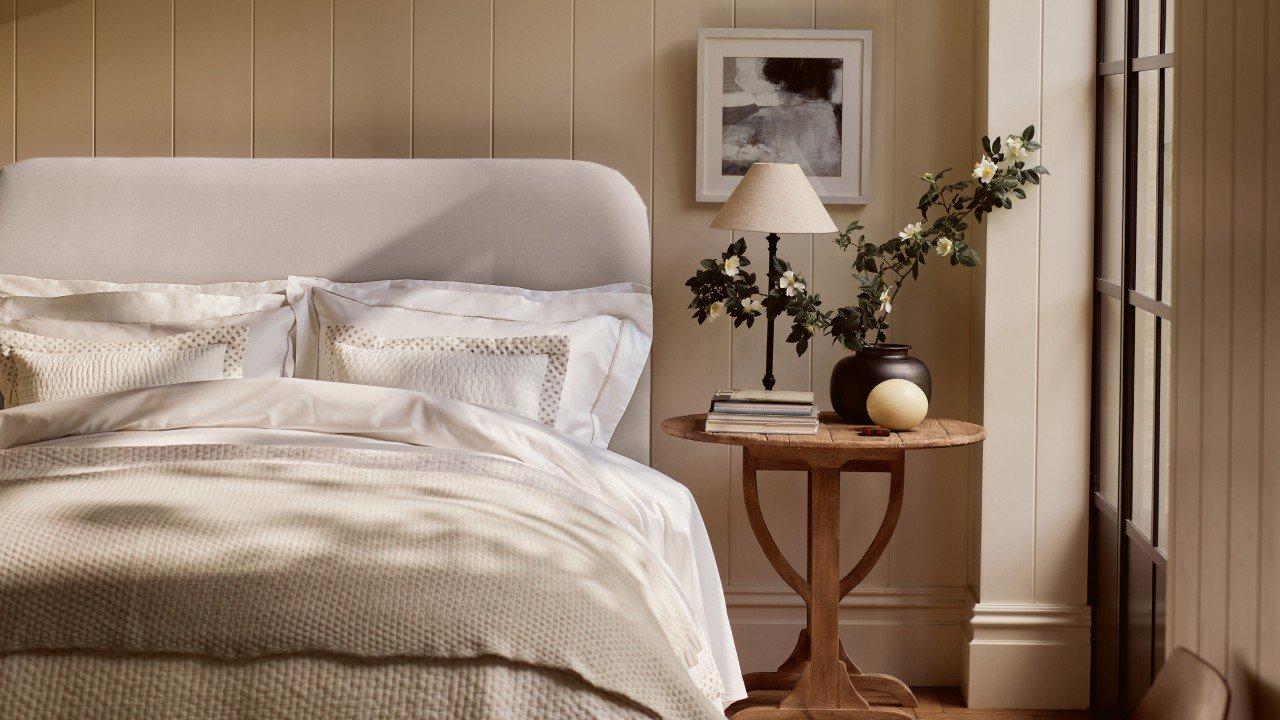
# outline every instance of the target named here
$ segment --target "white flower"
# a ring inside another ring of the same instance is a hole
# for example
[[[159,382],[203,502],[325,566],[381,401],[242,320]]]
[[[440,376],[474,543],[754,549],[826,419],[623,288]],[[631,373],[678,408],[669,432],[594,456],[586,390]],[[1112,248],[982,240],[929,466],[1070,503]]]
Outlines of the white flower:
[[[881,308],[886,314],[891,313],[892,309],[891,296],[890,290],[886,289],[881,294],[879,298],[881,304]]]
[[[1019,136],[1011,135],[1005,138],[1005,142],[1007,149],[1007,155],[1012,159],[1020,159],[1028,156],[1028,151],[1023,140]]]
[[[950,255],[953,250],[953,241],[947,237],[941,237],[936,242],[936,251],[938,255],[945,256]]]
[[[922,231],[922,222],[915,222],[907,225],[898,234],[899,238],[906,240],[917,238]]]
[[[925,172],[920,177],[921,180],[928,183],[932,183],[936,182],[936,177],[933,173]]]
[[[714,320],[720,317],[724,314],[724,303],[720,301],[714,301],[708,308],[708,320]]]
[[[743,310],[749,313],[757,315],[763,313],[764,309],[761,301],[755,298],[747,298],[741,302]]]
[[[723,270],[726,275],[731,276],[735,276],[739,271],[742,257],[738,255],[731,255],[731,256],[723,260]]]
[[[787,297],[794,297],[799,292],[803,292],[806,288],[803,277],[790,270],[786,270],[779,280],[779,287],[786,291]]]
[[[972,176],[978,179],[983,183],[989,183],[993,177],[997,169],[996,164],[988,157],[984,155],[980,161],[974,168]]]

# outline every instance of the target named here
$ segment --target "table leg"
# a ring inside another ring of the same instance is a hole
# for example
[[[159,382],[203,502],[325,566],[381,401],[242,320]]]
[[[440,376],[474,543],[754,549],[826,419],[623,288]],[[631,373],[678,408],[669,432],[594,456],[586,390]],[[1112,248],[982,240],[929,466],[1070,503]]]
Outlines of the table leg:
[[[846,590],[846,582],[857,575],[863,576],[882,554],[896,522],[901,503],[902,465],[901,456],[886,468],[890,471],[894,490],[880,532],[854,569],[842,579],[839,574],[839,525],[840,465],[811,466],[809,473],[808,578],[802,581],[775,544],[760,513],[755,475],[756,460],[744,452],[744,494],[752,527],[770,562],[807,603],[808,627],[803,631],[792,654],[775,673],[756,673],[745,676],[747,690],[774,689],[790,690],[777,707],[763,707],[749,699],[729,708],[734,720],[786,720],[806,718],[826,718],[830,720],[901,720],[904,714],[887,708],[871,708],[858,689],[888,691],[905,707],[915,706],[915,699],[905,685],[891,676],[862,674],[847,658],[839,638],[838,616],[840,599],[863,577],[858,577]]]

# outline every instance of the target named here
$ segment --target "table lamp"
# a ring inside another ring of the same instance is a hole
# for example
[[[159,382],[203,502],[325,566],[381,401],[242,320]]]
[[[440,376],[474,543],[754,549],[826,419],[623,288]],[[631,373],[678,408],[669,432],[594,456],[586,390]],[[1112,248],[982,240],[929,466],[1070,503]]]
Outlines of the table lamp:
[[[808,234],[837,232],[837,228],[800,166],[788,163],[754,163],[711,222],[711,228],[739,231],[766,232],[768,245],[768,283],[767,294],[777,287],[780,275],[774,267],[780,233]],[[773,372],[774,317],[767,317],[767,329],[765,375],[762,380],[765,390],[771,390],[775,383]]]

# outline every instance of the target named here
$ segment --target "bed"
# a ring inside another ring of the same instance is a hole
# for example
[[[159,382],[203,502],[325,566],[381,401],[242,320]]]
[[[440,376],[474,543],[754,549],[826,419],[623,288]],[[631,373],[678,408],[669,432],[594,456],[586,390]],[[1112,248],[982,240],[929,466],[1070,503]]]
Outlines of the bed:
[[[31,402],[0,413],[0,716],[36,718],[719,717],[723,705],[745,696],[706,528],[687,489],[644,465],[648,457],[648,372],[601,437],[580,438],[527,417],[425,392],[294,378],[214,379]],[[413,160],[50,159],[20,162],[0,172],[0,271],[13,275],[120,282],[212,283],[306,275],[351,282],[419,278],[556,291],[650,281],[650,250],[646,211],[634,190],[619,174],[591,163],[543,160]]]

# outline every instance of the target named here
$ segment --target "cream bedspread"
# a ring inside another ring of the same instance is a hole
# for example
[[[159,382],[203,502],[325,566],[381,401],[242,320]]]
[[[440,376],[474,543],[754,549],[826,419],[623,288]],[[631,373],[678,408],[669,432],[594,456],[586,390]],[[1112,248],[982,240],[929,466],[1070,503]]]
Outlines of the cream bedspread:
[[[209,445],[121,447],[29,446],[32,441],[134,425],[184,426],[171,412],[156,410],[172,393],[132,391],[115,394],[132,408],[90,418],[70,401],[0,414],[0,479],[0,717],[434,717],[718,717],[723,686],[708,643],[671,570],[629,519],[564,459],[540,466],[495,454],[441,447],[412,453],[318,447]],[[430,409],[419,400],[375,393],[376,406],[392,399],[418,407],[412,430],[418,441],[471,427],[453,405]],[[277,381],[214,382],[178,386],[193,397],[262,382],[260,394],[281,400],[311,391]],[[275,407],[272,426],[300,428],[296,408]],[[97,683],[101,712],[85,715],[83,689]],[[321,426],[324,407],[312,396],[307,404]]]

